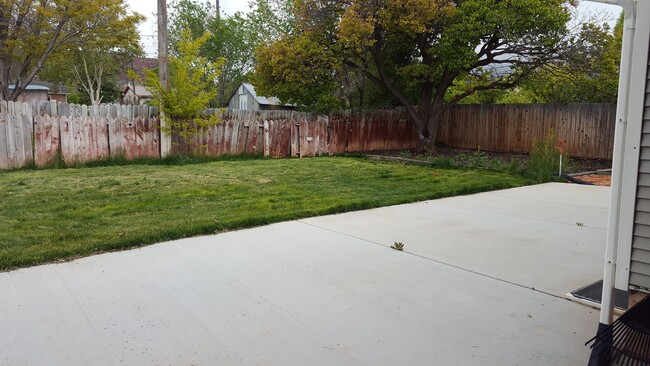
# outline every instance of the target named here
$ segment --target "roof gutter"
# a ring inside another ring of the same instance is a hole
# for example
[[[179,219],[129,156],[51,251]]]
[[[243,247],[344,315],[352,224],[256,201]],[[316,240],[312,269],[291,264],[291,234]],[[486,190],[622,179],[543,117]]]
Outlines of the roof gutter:
[[[627,130],[632,60],[632,46],[635,35],[636,11],[636,0],[589,0],[592,2],[622,6],[625,18],[621,56],[616,121],[617,121],[615,130],[612,175],[612,184],[607,234],[606,251],[600,319],[601,325],[609,325],[613,322],[614,302],[614,295],[619,227],[621,212],[622,183],[625,152],[625,143],[627,136]]]

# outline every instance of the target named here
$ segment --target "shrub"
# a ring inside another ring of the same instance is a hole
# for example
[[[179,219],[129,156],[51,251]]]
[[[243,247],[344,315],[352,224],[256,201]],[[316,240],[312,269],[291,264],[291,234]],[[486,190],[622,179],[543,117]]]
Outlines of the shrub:
[[[533,140],[533,143],[529,158],[526,162],[526,175],[534,181],[540,183],[551,181],[557,178],[560,159],[560,151],[558,148],[558,140],[557,135],[554,129],[549,129],[545,137],[540,140]],[[564,150],[563,163],[564,166],[568,165],[568,154]]]

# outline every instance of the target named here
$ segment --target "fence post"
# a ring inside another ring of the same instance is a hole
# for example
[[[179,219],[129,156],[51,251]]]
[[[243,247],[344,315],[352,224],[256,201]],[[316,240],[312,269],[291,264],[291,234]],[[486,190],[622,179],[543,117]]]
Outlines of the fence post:
[[[270,155],[270,140],[269,125],[269,121],[265,119],[263,122],[263,145],[264,157],[269,157]]]
[[[159,126],[160,134],[160,154],[161,158],[168,156],[171,152],[172,142],[172,137],[171,133],[164,132],[163,128],[167,126],[166,118],[164,113],[162,110],[159,112],[160,128]]]

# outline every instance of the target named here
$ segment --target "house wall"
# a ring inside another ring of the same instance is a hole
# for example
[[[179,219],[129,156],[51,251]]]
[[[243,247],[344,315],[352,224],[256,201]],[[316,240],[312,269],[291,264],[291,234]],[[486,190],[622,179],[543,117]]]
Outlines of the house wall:
[[[626,20],[626,32],[635,31],[632,39],[630,60],[629,101],[619,114],[615,133],[624,141],[620,146],[620,150],[615,151],[614,164],[620,164],[621,172],[612,179],[613,186],[620,181],[620,191],[613,187],[612,206],[610,210],[611,217],[616,219],[614,223],[610,222],[609,231],[613,236],[608,237],[607,263],[615,263],[614,287],[623,291],[632,288],[650,291],[650,74],[650,18],[641,14],[650,14],[650,1],[637,2],[636,22],[632,25]]]
[[[242,110],[255,111],[260,110],[260,105],[250,93],[246,88],[241,85],[240,86],[237,91],[229,101],[228,109],[233,110]],[[242,101],[246,102],[245,103],[245,108],[242,108]]]
[[[127,88],[127,90],[123,93],[122,98],[122,103],[129,105],[134,105],[139,103],[138,97],[136,96],[134,92],[131,88]]]
[[[54,93],[52,94],[48,94],[49,100],[51,101],[55,101],[58,103],[67,103],[67,94],[58,93]]]
[[[646,79],[645,95],[642,114],[642,125],[640,149],[638,167],[638,175],[635,212],[632,245],[629,284],[636,287],[640,287],[650,289],[650,57],[647,57],[645,80]]]
[[[36,101],[47,101],[48,99],[48,91],[46,90],[25,90],[22,94],[18,96],[17,102],[25,103],[24,102],[30,103]]]

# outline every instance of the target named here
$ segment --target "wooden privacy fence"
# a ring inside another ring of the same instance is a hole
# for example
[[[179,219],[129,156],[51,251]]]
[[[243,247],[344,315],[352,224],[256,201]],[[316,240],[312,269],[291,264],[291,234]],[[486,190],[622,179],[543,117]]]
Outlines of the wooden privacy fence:
[[[60,157],[66,164],[83,162],[116,156],[123,156],[129,159],[140,157],[159,157],[159,140],[158,118],[155,109],[142,106],[122,106],[118,105],[84,106],[45,102],[32,105],[34,141],[34,161],[37,166],[43,166]]]
[[[217,156],[227,154],[260,153],[272,157],[300,157],[363,151],[412,149],[417,146],[417,134],[412,124],[407,121],[403,113],[395,111],[378,111],[362,113],[348,111],[334,112],[327,116],[291,111],[260,111],[256,112],[236,110],[229,110],[221,115],[222,123],[203,130],[194,137],[190,147],[181,148],[180,150],[199,151],[205,154]],[[172,144],[182,145],[181,137],[174,137]]]
[[[121,156],[131,159],[139,157],[161,157],[161,140],[166,135],[161,135],[158,112],[155,108],[146,106],[101,105],[91,107],[52,102],[26,103],[0,102],[0,169],[18,168],[33,162],[40,167],[61,159],[66,165],[111,157]],[[294,157],[315,156],[343,152],[388,149],[409,149],[417,146],[416,134],[411,126],[398,112],[388,111],[359,114],[348,112],[334,113],[331,122],[329,117],[293,111],[227,111],[222,113],[215,110],[208,110],[209,114],[220,113],[221,123],[196,131],[191,138],[182,138],[176,134],[171,135],[172,152],[190,152],[214,156],[246,154],[263,154],[270,157]]]
[[[343,111],[330,113],[329,118],[330,137],[329,152],[333,154],[348,152],[353,152],[387,150],[401,150],[414,148],[418,145],[417,132],[412,123],[408,121],[405,114],[397,111],[377,111],[361,113],[359,112]]]
[[[67,164],[120,156],[130,159],[138,157],[161,157],[161,135],[157,109],[146,106],[103,105],[90,107],[49,102],[31,104],[0,101],[0,169],[18,168],[34,162],[39,167],[61,158]],[[261,154],[272,157],[297,157],[379,150],[400,150],[416,148],[418,144],[417,131],[401,111],[378,111],[362,113],[346,111],[330,113],[329,117],[293,111],[227,111],[220,115],[222,123],[201,130],[188,141],[172,136],[172,151],[188,151],[215,156],[245,154]],[[555,128],[558,137],[566,140],[570,156],[612,159],[615,107],[609,104],[585,104],[581,105],[463,105],[455,107],[445,114],[439,129],[438,142],[450,147],[506,152],[529,152],[534,139],[541,139],[550,128]]]
[[[518,105],[460,105],[453,108],[445,114],[439,130],[437,141],[449,147],[476,149],[499,152],[513,152],[526,153],[531,150],[533,139],[542,139],[549,129],[555,129],[557,136],[567,142],[568,155],[576,157],[612,159],[616,108],[614,104],[572,104],[566,105],[544,104],[520,104]]]
[[[0,169],[4,169],[19,168],[28,164],[34,159],[34,151],[32,143],[33,129],[33,118],[30,105],[17,103],[7,103],[0,100]]]
[[[186,151],[200,153],[213,156],[263,153],[265,156],[281,158],[282,157],[315,156],[328,154],[327,135],[327,117],[293,111],[262,111],[258,112],[235,110],[229,110],[220,114],[221,123],[197,131],[189,142],[176,135],[172,136],[172,152]],[[217,110],[208,110],[209,114],[217,113]]]

